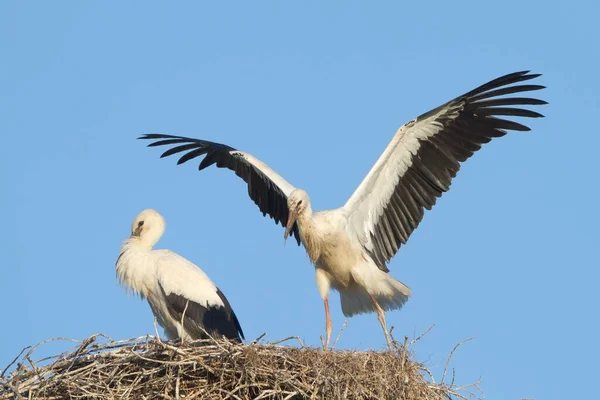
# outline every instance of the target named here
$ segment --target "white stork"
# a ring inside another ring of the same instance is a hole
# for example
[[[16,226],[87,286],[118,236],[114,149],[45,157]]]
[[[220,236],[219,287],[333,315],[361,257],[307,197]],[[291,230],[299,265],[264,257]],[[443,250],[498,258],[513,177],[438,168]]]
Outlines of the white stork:
[[[507,95],[538,90],[545,86],[526,84],[512,85],[541,76],[524,71],[499,77],[428,112],[400,127],[378,160],[343,207],[332,210],[313,212],[309,197],[306,192],[293,186],[265,164],[250,154],[235,149],[226,145],[203,140],[162,134],[145,134],[140,139],[156,140],[148,146],[174,145],[160,157],[185,152],[177,164],[205,155],[199,166],[199,171],[215,163],[217,167],[231,169],[247,183],[249,196],[258,206],[263,215],[269,214],[276,222],[285,226],[285,239],[291,233],[303,244],[315,269],[317,286],[324,302],[326,321],[326,348],[329,344],[332,327],[329,314],[328,295],[330,287],[340,292],[342,312],[347,316],[368,312],[377,312],[387,343],[391,346],[385,322],[384,310],[400,309],[412,293],[409,288],[388,274],[387,264],[418,226],[426,209],[431,209],[442,193],[447,191],[462,162],[493,138],[505,135],[507,130],[526,131],[530,129],[519,123],[495,116],[542,117],[539,113],[514,106],[525,105],[544,105],[546,101],[525,97],[502,97]]]
[[[224,337],[239,342],[244,336],[239,322],[226,297],[202,270],[186,259],[168,250],[152,250],[165,231],[165,219],[155,210],[147,209],[139,214],[132,223],[131,236],[123,244],[116,265],[117,276],[121,284],[147,300],[159,324],[163,327],[168,338],[185,340],[207,339],[207,334],[214,338]]]

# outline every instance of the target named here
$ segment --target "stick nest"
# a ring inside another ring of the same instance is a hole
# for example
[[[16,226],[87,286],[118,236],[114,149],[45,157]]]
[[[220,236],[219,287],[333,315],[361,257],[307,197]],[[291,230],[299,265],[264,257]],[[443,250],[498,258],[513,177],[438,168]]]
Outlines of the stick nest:
[[[441,383],[436,383],[425,366],[411,360],[410,343],[396,344],[394,352],[323,350],[304,346],[299,338],[290,338],[277,342],[262,345],[259,340],[245,345],[213,340],[204,341],[203,345],[175,344],[148,336],[122,341],[114,341],[103,335],[94,335],[80,343],[71,351],[34,362],[32,357],[36,349],[50,341],[67,339],[53,339],[25,349],[5,368],[0,377],[0,398],[5,399],[197,399],[430,399],[458,399],[477,398],[469,390],[479,390],[476,384],[460,387],[452,383],[444,383],[446,368]]]

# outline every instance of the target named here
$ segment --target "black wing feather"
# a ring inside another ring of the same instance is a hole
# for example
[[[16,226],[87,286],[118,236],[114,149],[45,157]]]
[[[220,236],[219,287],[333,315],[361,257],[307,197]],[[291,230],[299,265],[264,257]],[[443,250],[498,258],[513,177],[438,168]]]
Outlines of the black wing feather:
[[[223,293],[217,287],[217,293],[225,306],[204,306],[190,300],[180,295],[173,293],[167,293],[160,284],[160,288],[167,301],[167,308],[172,318],[180,322],[183,319],[184,328],[193,340],[202,339],[207,339],[205,332],[212,337],[216,339],[223,337],[240,342],[245,337],[237,317]]]
[[[492,138],[506,135],[507,130],[526,131],[531,129],[523,124],[497,117],[512,116],[535,118],[544,117],[540,113],[517,107],[521,105],[544,105],[546,101],[525,97],[513,97],[497,98],[501,96],[544,89],[541,85],[522,85],[506,86],[536,78],[541,74],[529,74],[529,71],[521,71],[497,78],[443,105],[421,115],[414,121],[407,124],[407,129],[425,119],[438,114],[436,121],[444,127],[431,137],[421,140],[417,153],[411,158],[411,166],[400,178],[381,215],[374,225],[371,235],[373,250],[369,250],[380,269],[387,271],[386,263],[392,258],[422,220],[424,209],[431,209],[443,192],[449,190],[452,179],[456,176],[461,164]]]
[[[206,155],[201,161],[198,168],[202,170],[214,164],[219,168],[226,168],[233,171],[247,183],[249,196],[259,208],[263,215],[269,215],[275,222],[285,226],[288,220],[289,212],[287,205],[287,197],[280,188],[259,169],[250,163],[233,148],[223,144],[192,138],[162,134],[145,134],[137,139],[155,140],[147,146],[152,147],[167,145],[177,145],[162,153],[161,158],[180,153],[184,153],[178,160],[178,165],[203,155]],[[300,246],[300,237],[297,224],[293,225],[292,234]]]

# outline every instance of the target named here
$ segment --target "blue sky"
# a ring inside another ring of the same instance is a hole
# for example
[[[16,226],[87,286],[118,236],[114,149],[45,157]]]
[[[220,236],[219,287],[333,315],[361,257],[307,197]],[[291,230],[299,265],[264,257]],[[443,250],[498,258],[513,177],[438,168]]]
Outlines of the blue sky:
[[[377,2],[204,2],[7,2],[0,4],[0,106],[2,206],[0,238],[4,255],[0,283],[2,311],[0,365],[5,366],[24,346],[57,336],[82,339],[98,331],[119,339],[154,333],[148,304],[126,294],[115,281],[114,263],[136,213],[147,207],[158,209],[167,219],[167,230],[158,247],[174,250],[202,267],[228,296],[250,340],[265,332],[273,340],[296,334],[315,346],[324,330],[323,307],[314,282],[314,271],[303,249],[283,240],[283,229],[261,215],[247,196],[245,185],[231,172],[212,168],[199,174],[192,165],[176,167],[174,159],[159,160],[159,152],[134,138],[152,132],[186,135],[225,143],[260,157],[295,185],[310,192],[315,210],[339,207],[356,188],[400,125],[428,110],[499,75],[524,69],[545,74],[538,81],[549,88],[537,94],[550,103],[539,110],[548,117],[527,122],[533,132],[515,133],[488,144],[464,165],[451,187],[390,264],[391,274],[411,287],[414,295],[403,310],[386,315],[397,336],[412,336],[437,325],[413,350],[439,377],[447,355],[458,341],[476,336],[455,354],[453,365],[460,384],[480,378],[488,399],[558,399],[587,397],[589,386],[575,383],[595,381],[599,356],[598,265],[598,131],[596,119],[600,104],[598,37],[598,6],[590,1],[563,3],[508,1],[498,4],[471,1],[458,3]],[[338,346],[347,349],[383,348],[385,342],[375,314],[350,318]],[[336,294],[332,299],[334,335],[344,321]]]

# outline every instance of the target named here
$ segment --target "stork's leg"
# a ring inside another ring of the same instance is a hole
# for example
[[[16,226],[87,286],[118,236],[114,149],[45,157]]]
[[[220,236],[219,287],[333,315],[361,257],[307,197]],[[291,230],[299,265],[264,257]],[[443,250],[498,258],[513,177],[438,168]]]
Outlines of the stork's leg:
[[[317,266],[315,268],[315,275],[317,287],[322,298],[324,302],[325,313],[326,321],[326,337],[324,349],[327,350],[329,347],[330,340],[332,329],[328,299],[329,290],[330,286],[330,282],[328,274],[324,270]]]
[[[383,310],[378,303],[374,297],[370,294],[369,295],[369,296],[373,303],[376,309],[378,316],[379,321],[382,327],[386,340],[388,346],[391,352],[393,349],[389,336],[389,334],[387,330],[384,311]]]
[[[326,351],[329,347],[330,340],[332,329],[332,325],[330,315],[329,305],[328,301],[328,297],[325,297],[324,302],[325,313],[326,319],[326,334],[325,349]]]

